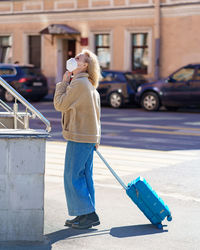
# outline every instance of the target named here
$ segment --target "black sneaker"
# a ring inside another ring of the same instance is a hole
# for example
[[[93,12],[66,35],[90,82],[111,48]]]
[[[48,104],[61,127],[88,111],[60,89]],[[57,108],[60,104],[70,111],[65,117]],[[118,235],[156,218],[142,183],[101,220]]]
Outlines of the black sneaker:
[[[71,227],[73,223],[78,221],[81,216],[79,216],[75,217],[75,218],[71,220],[67,220],[65,221],[65,225],[63,226],[66,226]]]
[[[72,223],[72,228],[79,229],[87,229],[93,227],[91,226],[96,226],[100,224],[99,218],[97,214],[94,212],[92,213],[81,216],[81,218],[80,218],[76,221]]]

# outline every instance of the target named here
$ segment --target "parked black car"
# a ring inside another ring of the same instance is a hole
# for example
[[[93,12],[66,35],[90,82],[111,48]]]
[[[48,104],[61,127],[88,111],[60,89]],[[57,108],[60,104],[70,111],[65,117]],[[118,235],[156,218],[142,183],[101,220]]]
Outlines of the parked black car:
[[[7,64],[6,64],[0,64],[0,76],[10,84],[17,91],[23,96],[28,99],[35,100],[39,100],[43,98],[48,92],[48,88],[47,81],[46,77],[41,73],[40,69],[30,65]],[[11,94],[2,87],[0,85],[0,98],[8,102],[12,102],[14,98]]]
[[[154,82],[141,85],[137,90],[136,97],[136,102],[140,104],[143,108],[149,111],[154,111],[159,110],[160,106],[165,106],[169,110],[175,110],[180,107],[193,106],[200,105],[200,64],[190,64],[180,68],[168,77]]]
[[[103,78],[102,79],[99,84],[98,91],[100,94],[102,103],[108,103],[111,107],[116,108],[120,108],[123,104],[127,103],[134,102],[136,90],[142,83],[146,82],[145,78],[141,75],[137,75],[132,73],[132,72],[121,71],[107,70],[103,70],[101,73]]]

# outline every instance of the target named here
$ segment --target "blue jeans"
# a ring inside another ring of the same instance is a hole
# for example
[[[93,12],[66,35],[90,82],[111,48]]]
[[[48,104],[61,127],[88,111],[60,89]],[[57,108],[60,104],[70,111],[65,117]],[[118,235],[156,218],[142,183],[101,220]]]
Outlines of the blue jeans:
[[[93,172],[93,155],[95,144],[91,143],[81,143],[70,141],[68,141],[67,146],[65,158],[64,183],[66,197],[69,215],[73,216],[77,216],[86,214],[91,213],[95,211],[95,199],[94,195]]]

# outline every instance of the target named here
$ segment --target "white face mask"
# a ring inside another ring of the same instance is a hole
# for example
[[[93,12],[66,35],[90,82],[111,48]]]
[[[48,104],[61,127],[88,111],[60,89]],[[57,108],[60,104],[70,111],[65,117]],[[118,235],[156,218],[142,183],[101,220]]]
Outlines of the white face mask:
[[[66,64],[66,68],[69,72],[73,72],[76,68],[77,70],[78,65],[76,59],[74,58],[69,58],[71,59],[67,60]]]

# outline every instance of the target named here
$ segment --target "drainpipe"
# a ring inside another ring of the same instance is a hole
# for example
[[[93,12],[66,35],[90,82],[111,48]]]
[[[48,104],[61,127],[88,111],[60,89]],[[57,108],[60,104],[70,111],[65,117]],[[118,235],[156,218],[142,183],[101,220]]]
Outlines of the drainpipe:
[[[154,31],[155,37],[154,35],[155,43],[155,56],[154,67],[155,65],[154,72],[154,76],[155,80],[158,80],[160,76],[160,29],[161,25],[160,14],[160,0],[154,0],[155,6],[154,24]]]

